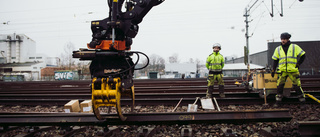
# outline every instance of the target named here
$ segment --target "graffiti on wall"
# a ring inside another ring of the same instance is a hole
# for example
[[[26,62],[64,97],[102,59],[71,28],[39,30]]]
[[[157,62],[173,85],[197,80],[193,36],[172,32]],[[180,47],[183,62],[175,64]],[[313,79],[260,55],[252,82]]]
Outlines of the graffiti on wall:
[[[55,72],[55,80],[72,80],[73,78],[73,72],[71,71],[60,71],[62,72],[58,71],[60,72]]]

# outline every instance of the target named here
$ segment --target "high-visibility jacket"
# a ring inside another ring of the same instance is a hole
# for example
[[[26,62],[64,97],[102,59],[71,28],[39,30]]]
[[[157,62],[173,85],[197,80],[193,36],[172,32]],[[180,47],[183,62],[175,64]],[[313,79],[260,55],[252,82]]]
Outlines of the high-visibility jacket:
[[[297,72],[299,71],[297,67],[296,69],[297,59],[297,57],[300,57],[305,54],[305,50],[304,52],[298,45],[294,44],[290,44],[286,55],[281,45],[276,48],[272,57],[273,60],[279,60],[279,70],[282,72]]]
[[[214,53],[210,54],[206,61],[206,66],[209,71],[218,72],[222,72],[222,68],[224,67],[224,59],[222,55],[218,52],[212,52]]]

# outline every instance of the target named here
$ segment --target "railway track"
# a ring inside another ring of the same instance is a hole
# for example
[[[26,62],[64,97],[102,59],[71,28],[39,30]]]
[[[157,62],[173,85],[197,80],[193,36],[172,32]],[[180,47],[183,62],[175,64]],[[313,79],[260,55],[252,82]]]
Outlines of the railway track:
[[[27,95],[22,94],[16,95],[18,94],[5,94],[0,96],[0,104],[5,105],[63,105],[72,100],[77,100],[82,101],[91,99],[91,94],[80,94],[76,95],[72,94],[63,95],[63,96],[56,94],[25,94]],[[174,94],[136,94],[135,101],[136,105],[175,105],[182,99],[181,105],[186,105],[194,103],[196,97],[204,97],[205,94],[194,93],[196,94],[178,94],[180,95]],[[219,104],[223,105],[242,104],[240,105],[253,104],[263,104],[264,100],[258,96],[258,93],[246,94],[248,93],[234,93],[236,94],[229,93],[231,94],[226,94],[227,98],[216,98]],[[285,103],[298,103],[298,98],[294,97],[286,98],[284,100]],[[121,98],[121,105],[132,105],[132,100],[127,98]],[[273,96],[269,96],[266,102],[271,102],[272,105],[275,100]],[[316,103],[315,101],[309,98],[306,98],[307,103]],[[311,94],[320,94],[319,92],[311,92]],[[218,96],[216,93],[214,96]],[[197,105],[200,105],[199,101]],[[310,93],[309,91],[305,93]],[[315,96],[319,98],[320,96]]]
[[[276,122],[290,121],[292,118],[289,113],[289,109],[274,109],[270,110],[260,110],[252,111],[254,110],[240,111],[230,111],[208,112],[184,112],[162,113],[138,113],[124,114],[127,118],[126,121],[121,121],[116,114],[101,114],[104,116],[109,118],[105,121],[98,121],[92,113],[26,113],[0,113],[0,126],[65,126],[69,125],[70,126],[75,125],[79,126],[88,125],[97,125],[101,126],[110,125],[137,125],[160,124],[173,124],[177,123],[181,124],[204,123],[237,123],[260,122],[264,122],[269,121]]]
[[[40,81],[38,82],[0,82],[0,104],[13,105],[17,104],[32,105],[44,104],[45,105],[63,105],[72,99],[76,99],[80,101],[91,99],[91,93],[88,85],[89,81],[55,81],[51,82],[45,81]],[[160,104],[167,105],[175,105],[183,97],[182,105],[191,104],[196,97],[204,97],[207,89],[206,83],[206,79],[158,79],[154,80],[135,80],[135,100],[137,105],[156,105]],[[226,78],[225,93],[227,97],[226,99],[219,98],[216,92],[214,94],[221,105],[238,104],[260,104],[265,102],[259,97],[259,93],[255,92],[248,93],[244,88],[234,85],[235,79],[233,78]],[[320,78],[313,78],[306,77],[301,79],[307,94],[308,93],[318,97],[320,96],[320,85],[319,87]],[[128,105],[132,102],[130,99],[122,98],[121,105]],[[274,95],[269,95],[267,99],[268,102],[274,102]],[[288,98],[288,103],[296,102],[296,98]],[[313,101],[307,98],[308,103]]]
[[[0,93],[15,93],[19,94],[24,93],[43,93],[43,89],[47,91],[47,93],[52,92],[56,92],[63,95],[65,91],[77,93],[90,93],[90,81],[31,81],[29,82],[0,82]],[[134,80],[136,93],[143,92],[172,93],[176,93],[181,92],[182,89],[185,92],[201,92],[206,91],[206,87],[207,83],[206,79],[202,78],[197,79],[162,79],[140,80],[141,79]],[[311,90],[315,89],[319,91],[320,77],[301,77],[301,82],[305,90]],[[242,82],[241,78],[224,78],[225,83],[226,87],[226,92],[233,92],[237,91],[242,92],[244,91],[244,87],[237,87],[234,83],[237,81]]]
[[[73,99],[77,99],[80,101],[90,99],[91,95],[89,85],[90,81],[63,81],[55,82],[20,82],[14,83],[4,82],[0,82],[0,104],[9,105],[46,105],[50,106],[54,105],[61,106]],[[259,121],[263,122],[268,121],[289,121],[293,117],[289,114],[291,118],[285,117],[281,117],[288,114],[277,114],[278,112],[269,112],[265,109],[260,110],[251,110],[251,113],[243,111],[222,111],[191,113],[193,116],[190,117],[190,112],[176,113],[157,113],[153,114],[149,113],[124,113],[131,120],[124,122],[119,122],[119,119],[108,119],[108,125],[112,124],[116,125],[121,123],[126,125],[147,124],[167,124],[171,123],[188,124],[193,123],[197,124],[202,123],[228,123],[255,122]],[[135,80],[135,87],[136,105],[168,105],[175,106],[182,97],[181,106],[185,106],[194,102],[196,97],[201,97],[205,96],[206,88],[206,79],[201,79],[173,80],[167,79],[165,80]],[[55,115],[54,117],[46,116],[47,114],[23,112],[21,113],[0,113],[0,136],[1,134],[1,125],[4,130],[8,125],[21,126],[50,126],[37,129],[35,131],[50,130],[55,126],[68,125],[76,126],[91,125],[100,125],[105,128],[106,121],[97,121],[92,114],[83,114],[53,113],[47,115]],[[250,93],[246,92],[243,87],[239,87],[232,84],[236,81],[233,79],[225,79],[226,94],[227,98],[219,98],[217,93],[214,93],[218,103],[223,106],[232,105],[263,104],[264,100],[259,97],[259,93],[254,92]],[[307,93],[314,95],[319,98],[320,95],[319,78],[306,78],[302,78],[303,88]],[[316,122],[311,123],[307,121],[301,121],[298,129],[301,135],[310,135],[310,133],[318,135],[319,128]],[[82,126],[64,134],[64,136],[72,135],[76,132],[82,132],[86,129]],[[286,104],[293,104],[298,103],[298,99],[293,97],[283,99]],[[140,133],[149,135],[158,128],[145,128]],[[131,99],[121,98],[121,105],[131,105]],[[274,95],[269,95],[267,100],[271,105],[274,101]],[[103,134],[110,134],[110,131],[119,131],[119,128],[110,129]],[[195,130],[190,128],[185,128],[181,134]],[[187,118],[185,120],[177,120],[177,115]],[[309,98],[306,98],[308,104],[315,102]],[[104,114],[114,118],[117,114]],[[261,136],[265,130],[268,132],[269,128],[261,130]],[[270,130],[266,135],[271,135],[274,133]],[[25,136],[32,136],[37,133],[31,133]],[[201,107],[200,101],[196,104]],[[86,120],[94,119],[91,121],[81,121]],[[143,121],[134,121],[134,119]],[[228,131],[224,131],[226,135]],[[195,119],[193,117],[202,119]]]
[[[59,134],[65,136],[73,136],[78,133],[86,132],[86,130],[90,130],[90,125],[99,126],[104,128],[98,132],[99,136],[109,136],[120,133],[120,127],[115,127],[114,125],[157,125],[168,125],[177,123],[182,124],[199,124],[230,123],[235,124],[237,123],[241,125],[248,123],[259,122],[266,122],[270,121],[275,122],[286,122],[291,120],[292,118],[287,109],[275,109],[273,110],[245,111],[203,112],[183,113],[150,113],[126,114],[127,120],[126,122],[121,121],[117,118],[113,119],[112,117],[118,117],[114,114],[104,114],[110,117],[107,121],[97,121],[93,114],[75,113],[0,113],[0,135],[5,135],[20,128],[25,128],[24,125],[29,127],[26,134],[18,133],[22,136],[41,136],[38,134],[44,134],[41,132],[48,132],[51,130],[55,130],[59,129]],[[320,121],[298,121],[298,134],[302,136],[313,136],[320,135],[319,128],[320,130]],[[151,136],[155,134],[159,127],[154,126],[143,128],[138,132],[139,136]],[[271,128],[260,128],[259,134],[265,136],[278,136],[277,131]],[[192,136],[194,128],[181,128],[181,134],[185,136]],[[229,130],[231,129],[220,127],[226,137],[229,134],[237,135]],[[112,127],[106,125],[113,125]]]

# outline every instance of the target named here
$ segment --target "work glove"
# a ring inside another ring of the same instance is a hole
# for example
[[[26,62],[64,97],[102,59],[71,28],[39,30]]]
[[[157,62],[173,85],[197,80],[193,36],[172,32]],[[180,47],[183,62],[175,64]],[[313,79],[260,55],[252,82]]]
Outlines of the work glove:
[[[298,64],[297,63],[295,68],[299,68],[300,65]]]
[[[273,78],[275,74],[274,70],[272,70],[271,74],[272,78]]]

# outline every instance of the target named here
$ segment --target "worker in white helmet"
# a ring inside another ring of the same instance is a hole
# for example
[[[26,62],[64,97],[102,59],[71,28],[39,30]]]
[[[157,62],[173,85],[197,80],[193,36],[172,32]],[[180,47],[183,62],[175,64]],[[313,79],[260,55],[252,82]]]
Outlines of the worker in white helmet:
[[[224,66],[224,57],[218,52],[221,50],[221,46],[219,43],[215,43],[212,47],[213,49],[213,53],[209,55],[209,56],[206,61],[206,66],[209,71],[209,75],[207,80],[208,82],[208,87],[206,97],[211,98],[212,98],[212,93],[214,89],[214,82],[217,81],[219,86],[219,93],[220,97],[224,98],[225,97],[224,90],[224,83],[223,78],[222,69]]]

